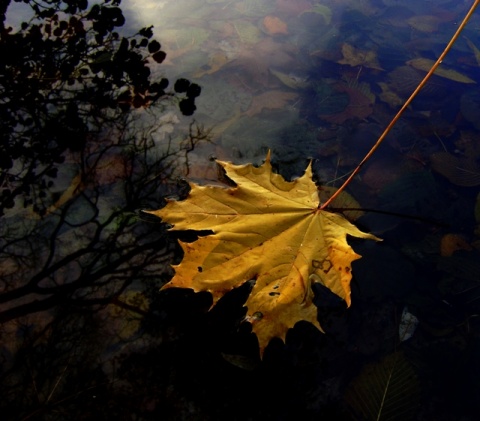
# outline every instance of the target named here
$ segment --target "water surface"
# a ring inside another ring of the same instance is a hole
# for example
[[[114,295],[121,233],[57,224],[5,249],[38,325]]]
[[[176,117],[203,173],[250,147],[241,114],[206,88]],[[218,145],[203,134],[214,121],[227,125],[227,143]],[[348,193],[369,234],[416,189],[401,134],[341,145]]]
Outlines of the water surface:
[[[378,419],[370,397],[386,390],[403,398],[387,402],[395,420],[474,420],[478,412],[480,277],[478,242],[480,166],[479,123],[480,18],[477,11],[454,48],[347,191],[363,210],[354,214],[356,225],[385,239],[382,244],[350,243],[363,258],[353,264],[352,306],[348,309],[326,290],[316,289],[317,297],[330,305],[319,307],[319,319],[325,334],[302,322],[288,333],[286,344],[274,340],[260,362],[256,340],[242,321],[248,284],[230,293],[210,312],[211,297],[186,290],[158,291],[171,277],[182,256],[177,240],[192,241],[194,234],[167,235],[165,225],[139,212],[164,206],[164,197],[183,197],[188,189],[185,180],[217,184],[220,175],[214,159],[260,164],[270,149],[275,168],[288,179],[300,176],[311,160],[317,184],[337,188],[356,166],[446,46],[471,3],[445,0],[310,0],[218,0],[137,1],[109,2],[108,8],[120,7],[126,22],[115,9],[103,38],[72,46],[92,24],[92,2],[69,2],[77,8],[35,19],[30,4],[9,4],[1,48],[11,59],[0,75],[2,112],[0,261],[1,405],[12,419],[227,419],[250,420],[328,419],[363,420]],[[25,19],[23,35],[39,24],[39,35],[15,39]],[[129,55],[132,50],[146,55],[145,62]],[[180,79],[191,89],[185,93],[174,81]],[[182,99],[190,112],[181,112],[178,105]],[[192,95],[194,83],[201,87],[200,95]],[[390,390],[381,379],[394,378]]]

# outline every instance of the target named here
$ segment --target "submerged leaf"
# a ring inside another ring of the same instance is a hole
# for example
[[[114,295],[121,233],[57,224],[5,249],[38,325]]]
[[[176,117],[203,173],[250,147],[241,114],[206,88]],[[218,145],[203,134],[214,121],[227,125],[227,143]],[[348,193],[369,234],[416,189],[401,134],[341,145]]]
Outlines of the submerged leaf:
[[[401,106],[404,102],[398,95],[398,94],[393,91],[392,90],[390,85],[386,83],[382,82],[379,82],[378,85],[382,90],[382,91],[379,95],[380,100],[388,104],[390,107],[395,108],[400,108]]]
[[[444,176],[453,184],[466,187],[471,187],[480,185],[480,166],[475,159],[470,159],[463,156],[462,157],[454,155],[444,151],[440,151],[431,155],[430,158],[432,169]]]
[[[341,64],[346,64],[354,67],[358,66],[362,66],[373,69],[383,70],[380,65],[377,58],[377,54],[373,51],[368,51],[360,50],[345,42],[342,46],[342,52],[343,58],[337,62]]]
[[[276,77],[286,86],[292,89],[298,90],[299,89],[303,89],[307,87],[308,83],[305,78],[296,75],[292,73],[285,73],[281,71],[273,69],[274,68],[269,68],[270,73],[271,73]]]
[[[471,40],[465,37],[467,44],[474,54],[478,66],[480,66],[480,51]]]
[[[480,224],[480,193],[478,193],[476,198],[474,212],[475,220],[477,224]]]
[[[262,29],[269,35],[288,34],[287,24],[279,18],[275,16],[268,15],[263,19],[262,24]]]
[[[345,397],[346,401],[354,413],[362,417],[361,419],[367,421],[404,421],[413,420],[418,408],[420,397],[420,391],[419,382],[412,367],[401,353],[397,352],[387,356],[380,362],[367,365],[362,371],[358,377],[353,380],[347,389]]]
[[[310,10],[312,8],[312,4],[307,0],[298,0],[294,1],[290,0],[276,0],[276,7],[278,12],[285,15],[292,16],[296,16],[301,15],[302,12]]]
[[[337,209],[343,213],[349,221],[354,221],[364,215],[364,211],[360,210],[360,205],[355,198],[348,193],[343,190],[338,197],[332,202],[331,206],[336,209]],[[321,202],[326,202],[337,190],[337,188],[328,186],[322,186],[320,190],[320,196]]]
[[[200,78],[208,74],[212,74],[218,71],[231,61],[227,54],[221,51],[214,53],[210,58],[208,64],[208,68],[199,70],[193,74],[193,78]]]
[[[256,17],[268,15],[270,13],[274,10],[274,6],[270,0],[243,0],[235,3],[235,9],[241,13],[246,16],[252,17]]]
[[[368,83],[366,82],[360,82],[349,80],[344,83],[337,85],[336,88],[337,92],[342,93],[346,93],[348,96],[348,105],[339,113],[327,115],[320,114],[321,118],[332,123],[341,124],[350,119],[364,119],[373,113],[373,106],[375,102],[375,96],[372,92]]]
[[[464,237],[458,234],[449,233],[444,235],[441,239],[440,244],[440,255],[445,257],[449,257],[453,255],[456,251],[463,250],[472,251],[472,246],[466,241]]]
[[[313,85],[314,95],[314,100],[313,107],[314,113],[323,116],[338,114],[344,111],[349,103],[349,97],[347,93],[338,91],[333,85],[321,82],[317,82]]]
[[[442,19],[438,17],[431,15],[416,15],[418,16],[413,16],[409,18],[407,22],[408,22],[410,26],[419,31],[427,33],[437,32],[440,23],[442,23]]]
[[[444,67],[438,67],[435,71],[435,75],[448,79],[461,83],[469,84],[476,83],[475,81],[468,77],[452,69]],[[436,61],[424,58],[418,58],[407,61],[407,64],[413,67],[413,68],[427,72],[429,72]]]
[[[351,262],[359,257],[347,243],[346,236],[378,240],[374,235],[362,232],[341,215],[319,209],[319,199],[317,187],[312,180],[312,170],[310,164],[303,176],[291,182],[285,181],[282,176],[273,173],[268,154],[265,164],[257,168],[252,165],[239,165],[218,161],[219,165],[225,169],[227,177],[237,185],[233,188],[223,188],[191,184],[191,191],[185,201],[169,201],[165,208],[149,212],[172,224],[174,230],[213,231],[212,235],[203,236],[193,243],[181,243],[185,254],[182,263],[175,267],[175,276],[164,288],[177,287],[210,292],[213,296],[214,304],[226,293],[250,280],[256,280],[255,285],[246,303],[247,311],[246,320],[253,324],[253,331],[258,337],[261,354],[272,338],[278,337],[284,340],[288,329],[293,327],[297,321],[306,320],[321,329],[317,319],[317,311],[313,301],[312,283],[318,282],[324,285],[350,305]]]
[[[418,318],[413,314],[409,312],[408,307],[404,307],[401,317],[399,327],[399,338],[401,342],[407,341],[409,339],[413,336],[419,323]]]
[[[248,21],[244,20],[237,20],[233,22],[233,24],[236,32],[242,43],[247,44],[256,44],[260,40],[262,36],[262,32],[255,25]]]
[[[328,7],[324,5],[319,4],[315,4],[311,9],[305,11],[300,14],[301,15],[305,13],[314,13],[319,15],[322,16],[326,24],[328,25],[331,23],[332,15],[332,10]]]
[[[251,105],[246,113],[249,116],[253,116],[260,113],[264,109],[280,109],[285,107],[288,102],[293,100],[297,98],[298,94],[291,92],[287,92],[276,90],[268,91],[254,97],[253,97]]]
[[[424,72],[407,65],[399,66],[389,73],[387,83],[390,90],[394,93],[398,94],[399,98],[402,98],[402,102],[399,106],[403,105],[403,101],[408,98],[425,76]],[[421,95],[421,101],[432,104],[440,101],[444,101],[446,96],[452,90],[447,79],[433,75],[426,85],[422,88]]]

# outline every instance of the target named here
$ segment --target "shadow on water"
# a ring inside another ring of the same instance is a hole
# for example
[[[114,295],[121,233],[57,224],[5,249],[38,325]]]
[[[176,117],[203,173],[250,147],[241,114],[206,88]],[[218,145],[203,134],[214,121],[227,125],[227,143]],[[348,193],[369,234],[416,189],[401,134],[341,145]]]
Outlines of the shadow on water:
[[[65,419],[306,420],[370,420],[369,398],[385,388],[382,378],[389,373],[400,403],[390,402],[394,420],[474,420],[478,412],[480,301],[478,247],[479,202],[478,87],[469,80],[477,78],[479,37],[470,28],[447,63],[456,71],[434,77],[352,188],[362,207],[384,213],[366,212],[355,223],[385,239],[381,246],[351,241],[362,259],[355,262],[351,309],[324,287],[314,290],[324,335],[305,322],[288,331],[286,344],[274,339],[259,362],[257,341],[244,319],[249,282],[228,294],[210,311],[211,295],[184,290],[158,291],[172,276],[171,266],[183,257],[177,240],[194,241],[193,233],[167,234],[165,226],[139,212],[164,206],[164,197],[183,197],[188,190],[184,177],[203,180],[218,178],[208,153],[240,161],[257,161],[272,147],[277,169],[289,178],[299,175],[311,158],[318,182],[335,187],[352,170],[423,75],[425,65],[441,51],[456,20],[460,19],[467,6],[453,1],[424,2],[403,0],[339,1],[210,1],[163,6],[166,20],[165,46],[155,39],[151,23],[127,36],[120,1],[24,1],[32,18],[14,29],[2,19],[0,49],[0,405],[9,420]],[[162,69],[173,64],[180,76],[172,83],[162,75]],[[15,2],[2,2],[2,18]],[[406,333],[400,330],[406,322],[417,328]],[[217,49],[205,33],[215,33]],[[179,30],[194,33],[185,41]]]

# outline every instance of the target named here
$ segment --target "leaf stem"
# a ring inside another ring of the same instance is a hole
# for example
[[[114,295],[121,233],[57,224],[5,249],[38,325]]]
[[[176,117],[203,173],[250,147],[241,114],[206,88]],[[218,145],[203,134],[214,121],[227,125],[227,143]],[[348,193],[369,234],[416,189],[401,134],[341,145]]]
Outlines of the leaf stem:
[[[480,0],[475,0],[473,4],[442,53],[426,75],[390,122],[384,131],[370,150],[347,179],[331,197],[323,204],[319,206],[320,211],[324,209],[342,192],[361,169],[368,160],[378,148],[405,110],[411,103],[418,93],[423,88],[437,68],[441,63],[453,45],[456,41],[480,2]]]

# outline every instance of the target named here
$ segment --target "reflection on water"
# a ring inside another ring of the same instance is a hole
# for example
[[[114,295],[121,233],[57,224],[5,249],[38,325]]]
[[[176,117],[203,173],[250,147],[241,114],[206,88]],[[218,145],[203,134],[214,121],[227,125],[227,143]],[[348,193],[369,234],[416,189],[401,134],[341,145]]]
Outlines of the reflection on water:
[[[480,163],[479,132],[480,98],[479,89],[480,44],[478,11],[440,68],[351,186],[350,192],[367,211],[356,223],[384,238],[383,245],[355,244],[355,249],[364,257],[354,265],[353,306],[347,310],[325,290],[315,291],[329,305],[318,310],[326,335],[302,323],[290,332],[286,346],[274,341],[260,363],[257,358],[258,347],[247,326],[240,325],[248,284],[228,295],[209,314],[210,296],[183,291],[157,292],[173,273],[169,266],[181,259],[177,243],[157,222],[138,215],[141,208],[160,208],[164,196],[183,196],[188,189],[182,177],[206,182],[219,178],[212,156],[239,162],[260,162],[270,148],[279,171],[288,177],[299,176],[310,158],[319,182],[336,187],[357,164],[442,51],[471,3],[451,0],[253,0],[110,1],[102,8],[81,1],[27,2],[39,19],[20,28],[16,3],[10,4],[0,45],[4,62],[1,66],[0,237],[1,403],[14,419],[126,418],[153,419],[377,419],[375,394],[388,396],[385,404],[394,419],[474,420],[478,406],[480,297],[478,251]],[[392,390],[382,380],[392,375]],[[188,233],[180,239],[190,242],[194,237]],[[49,12],[51,4],[63,12]]]
[[[359,124],[368,122],[373,133],[384,127],[394,113],[413,90],[432,64],[431,60],[440,54],[467,8],[468,4],[449,1],[280,1],[214,1],[196,2],[185,1],[145,3],[141,9],[134,2],[126,4],[133,18],[145,25],[153,14],[157,20],[155,32],[161,39],[169,60],[163,71],[179,72],[201,84],[204,91],[196,117],[206,124],[217,128],[214,154],[223,159],[250,160],[261,161],[266,149],[271,148],[279,162],[298,161],[296,157],[290,158],[292,143],[281,140],[284,131],[290,131],[292,125],[299,123],[307,128],[317,140],[314,145],[300,140],[294,143],[301,157],[321,160],[322,181],[327,182],[349,171],[352,158],[342,153],[339,160],[323,159],[331,152],[323,140],[336,136],[338,149],[346,140],[338,135],[338,127],[349,127],[348,136],[355,135]],[[478,66],[478,38],[473,21],[461,40],[413,106],[411,118],[418,118],[427,133],[420,132],[406,144],[396,145],[392,139],[389,146],[403,156],[406,148],[428,160],[437,149],[443,147],[435,134],[451,138],[458,114],[467,119],[469,125],[477,129],[475,120],[465,115],[468,93],[472,91]],[[369,134],[360,142],[367,147],[374,143],[375,137]],[[286,172],[290,175],[302,172],[303,162]],[[251,132],[247,127],[255,127],[255,137]],[[410,125],[406,118],[403,126]]]

